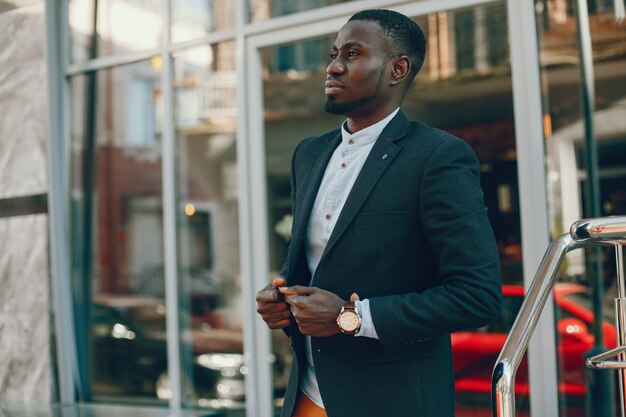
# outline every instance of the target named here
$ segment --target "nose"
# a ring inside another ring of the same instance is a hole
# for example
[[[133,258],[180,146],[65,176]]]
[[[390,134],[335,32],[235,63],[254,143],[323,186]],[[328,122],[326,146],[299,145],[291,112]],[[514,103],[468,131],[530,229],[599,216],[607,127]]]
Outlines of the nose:
[[[345,69],[344,65],[340,63],[337,59],[333,59],[328,65],[326,70],[327,76],[339,75],[343,73]]]

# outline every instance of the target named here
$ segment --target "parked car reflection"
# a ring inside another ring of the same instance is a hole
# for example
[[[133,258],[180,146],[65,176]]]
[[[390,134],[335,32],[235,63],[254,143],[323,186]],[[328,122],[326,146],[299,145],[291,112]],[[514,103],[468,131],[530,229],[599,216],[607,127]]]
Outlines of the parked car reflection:
[[[146,297],[99,296],[92,302],[92,380],[94,393],[102,395],[112,394],[166,401],[172,396],[171,383],[167,370],[167,355],[165,317],[166,310],[163,299]],[[189,327],[181,326],[181,355],[190,359],[182,361],[183,387],[183,398],[188,389],[188,401],[199,406],[234,409],[244,408],[245,394],[244,379],[248,371],[243,355],[243,339],[241,330],[215,327],[222,321],[215,314],[211,314],[200,296],[192,299],[193,311],[202,313],[189,318]],[[272,358],[276,382],[284,381],[287,367],[284,362],[285,358]],[[274,395],[281,397],[286,387],[277,384]]]
[[[524,290],[522,286],[514,286],[504,285],[503,290],[503,304],[501,317],[489,326],[471,331],[452,334],[452,340],[455,374],[455,385],[457,393],[457,416],[483,416],[475,410],[477,406],[488,411],[484,416],[491,416],[490,403],[491,375],[494,365],[515,320],[524,299]],[[582,409],[584,416],[585,387],[584,354],[593,347],[594,339],[590,329],[594,319],[591,304],[591,295],[588,288],[577,284],[559,283],[553,289],[557,335],[557,353],[559,360],[559,396],[565,400],[568,407],[575,405]],[[525,356],[516,375],[515,388],[517,402],[521,408],[527,408],[529,391],[527,358]],[[616,331],[612,319],[607,321],[608,317],[603,317],[604,321],[602,325],[605,345],[611,348],[616,346]]]

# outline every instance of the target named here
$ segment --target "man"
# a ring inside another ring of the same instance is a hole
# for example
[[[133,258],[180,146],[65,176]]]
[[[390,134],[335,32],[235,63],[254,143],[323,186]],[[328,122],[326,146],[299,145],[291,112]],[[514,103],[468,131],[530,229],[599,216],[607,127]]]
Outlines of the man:
[[[466,142],[418,122],[409,122],[398,107],[424,60],[425,42],[421,29],[406,16],[388,10],[371,10],[356,13],[340,31],[332,48],[325,87],[327,98],[326,111],[348,117],[341,129],[303,140],[294,151],[292,166],[293,234],[282,276],[257,293],[257,311],[271,329],[284,329],[290,338],[295,355],[282,412],[283,417],[327,416],[332,417],[451,417],[454,413],[454,388],[450,332],[483,326],[498,317],[501,300],[498,254],[482,197],[477,159]]]

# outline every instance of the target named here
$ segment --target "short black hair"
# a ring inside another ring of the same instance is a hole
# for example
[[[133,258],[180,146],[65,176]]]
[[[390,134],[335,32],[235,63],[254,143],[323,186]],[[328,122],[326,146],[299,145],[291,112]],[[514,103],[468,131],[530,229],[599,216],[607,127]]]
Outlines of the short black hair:
[[[408,17],[400,13],[394,11],[381,9],[375,9],[371,10],[364,10],[356,13],[347,21],[373,21],[377,22],[383,31],[382,35],[395,50],[393,54],[398,55],[405,54],[411,59],[411,69],[409,83],[411,83],[423,65],[425,56],[426,46],[425,36],[420,26]]]

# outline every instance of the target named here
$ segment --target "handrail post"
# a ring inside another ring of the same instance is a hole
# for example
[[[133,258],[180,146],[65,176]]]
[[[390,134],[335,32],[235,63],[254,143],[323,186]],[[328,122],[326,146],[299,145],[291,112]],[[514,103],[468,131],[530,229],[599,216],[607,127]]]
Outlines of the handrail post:
[[[526,350],[535,327],[552,288],[558,267],[566,253],[578,246],[573,240],[569,234],[564,234],[550,244],[535,276],[514,323],[511,331],[498,358],[492,377],[492,407],[494,417],[515,417],[515,404],[514,389],[516,372]]]

